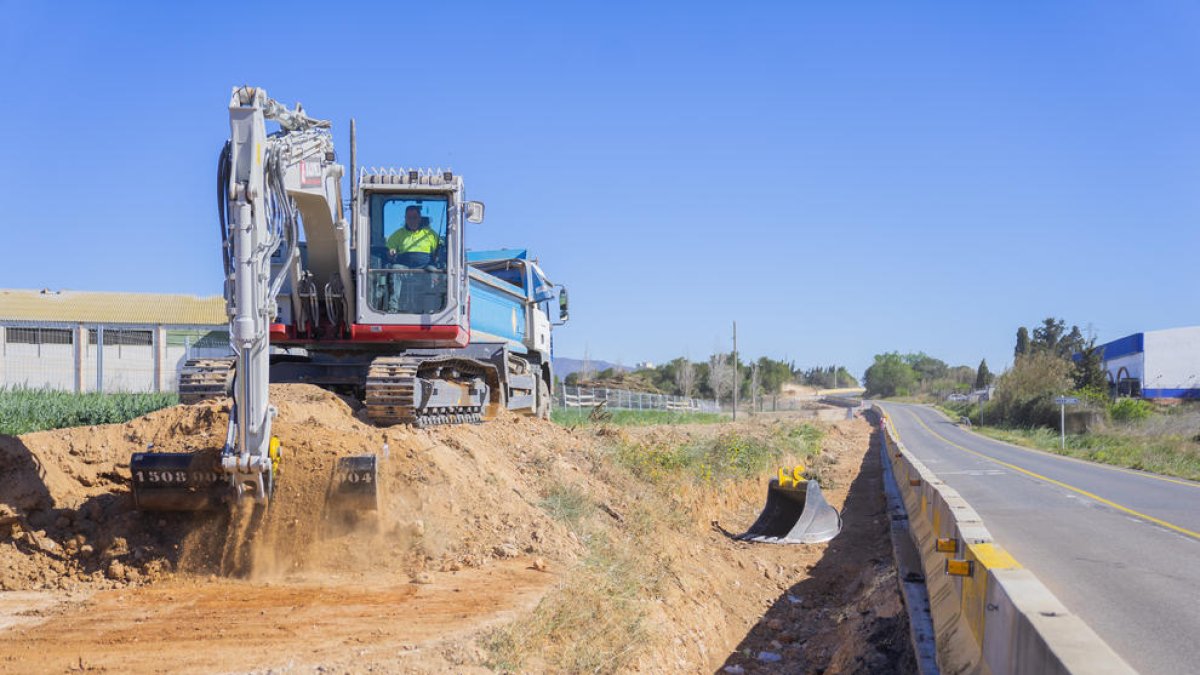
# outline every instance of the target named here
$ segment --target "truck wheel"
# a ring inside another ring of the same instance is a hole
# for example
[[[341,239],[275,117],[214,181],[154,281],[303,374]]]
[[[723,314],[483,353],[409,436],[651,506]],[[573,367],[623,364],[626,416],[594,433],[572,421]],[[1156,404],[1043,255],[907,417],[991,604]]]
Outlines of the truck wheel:
[[[549,389],[544,379],[538,377],[538,386],[536,396],[536,416],[541,419],[548,419],[551,411],[552,401]]]

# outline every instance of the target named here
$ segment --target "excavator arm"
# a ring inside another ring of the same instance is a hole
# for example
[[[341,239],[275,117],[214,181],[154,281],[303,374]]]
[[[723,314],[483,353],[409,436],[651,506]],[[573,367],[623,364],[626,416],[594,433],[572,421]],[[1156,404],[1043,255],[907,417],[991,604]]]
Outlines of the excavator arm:
[[[280,446],[270,431],[276,410],[269,402],[270,330],[278,312],[277,302],[285,281],[295,290],[312,270],[300,269],[300,226],[303,222],[310,249],[310,264],[326,279],[326,303],[329,313],[351,316],[350,293],[349,229],[342,215],[340,188],[343,167],[335,162],[330,123],[307,116],[298,104],[293,110],[268,97],[263,88],[235,87],[229,106],[231,136],[220,157],[218,172],[219,215],[225,275],[225,296],[230,325],[230,343],[234,353],[233,401],[225,444],[218,459],[202,454],[135,453],[131,461],[135,502],[140,508],[158,510],[191,510],[229,499],[266,504],[272,495],[280,459]],[[291,295],[293,320],[310,311],[293,291]],[[268,120],[277,122],[281,130],[269,135],[265,127]]]
[[[271,423],[276,411],[269,403],[269,330],[277,312],[276,301],[286,276],[298,276],[299,226],[296,202],[288,191],[289,184],[322,190],[340,184],[341,166],[332,163],[333,145],[328,122],[308,118],[299,106],[293,111],[270,98],[262,88],[243,87],[234,89],[229,107],[231,132],[222,219],[223,252],[227,274],[225,295],[230,322],[230,342],[236,356],[233,405],[220,468],[229,478],[237,498],[263,503],[269,500],[278,463],[277,443],[272,444]],[[330,212],[340,213],[339,198],[336,192],[325,195]],[[266,120],[276,120],[282,129],[277,135],[267,135]],[[272,273],[272,258],[282,246],[282,264]]]

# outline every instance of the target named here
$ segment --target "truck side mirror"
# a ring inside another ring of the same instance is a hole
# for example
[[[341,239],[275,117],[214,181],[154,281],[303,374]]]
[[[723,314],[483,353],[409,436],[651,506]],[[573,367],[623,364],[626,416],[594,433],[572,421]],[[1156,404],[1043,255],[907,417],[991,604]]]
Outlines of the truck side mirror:
[[[559,293],[559,299],[560,321],[565,322],[569,320],[568,294],[566,289],[562,288]]]
[[[477,201],[469,201],[465,204],[466,220],[471,223],[482,223],[484,219],[484,203]]]

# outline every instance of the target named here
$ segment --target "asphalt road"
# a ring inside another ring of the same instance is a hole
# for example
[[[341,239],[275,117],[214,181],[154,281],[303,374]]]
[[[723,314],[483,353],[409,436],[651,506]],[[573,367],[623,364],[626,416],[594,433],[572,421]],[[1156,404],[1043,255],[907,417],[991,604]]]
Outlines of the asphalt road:
[[[1146,675],[1162,673],[1200,673],[1200,483],[1082,461],[994,441],[962,429],[935,410],[922,406],[882,403],[907,448],[943,481],[959,492],[978,513],[996,541],[1042,581],[1070,611],[1078,615],[1133,667]]]

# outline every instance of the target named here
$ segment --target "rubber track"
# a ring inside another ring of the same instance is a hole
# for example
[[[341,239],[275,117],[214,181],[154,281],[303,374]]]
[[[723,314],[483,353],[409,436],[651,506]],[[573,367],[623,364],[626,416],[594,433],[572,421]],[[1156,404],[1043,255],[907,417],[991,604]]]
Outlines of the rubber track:
[[[481,406],[453,406],[424,410],[416,410],[416,393],[412,388],[416,378],[433,379],[432,369],[451,367],[468,377],[474,376],[485,377],[484,367],[474,360],[449,357],[379,357],[373,360],[369,370],[365,388],[365,400],[368,416],[374,423],[381,425],[407,424],[420,428],[441,425],[479,423],[484,421]]]

